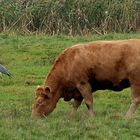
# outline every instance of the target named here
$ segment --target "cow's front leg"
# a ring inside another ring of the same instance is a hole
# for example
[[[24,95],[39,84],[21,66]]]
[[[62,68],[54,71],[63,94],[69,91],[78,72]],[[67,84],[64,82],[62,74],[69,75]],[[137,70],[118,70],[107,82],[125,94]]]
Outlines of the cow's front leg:
[[[90,84],[85,82],[80,82],[77,86],[78,90],[79,90],[83,98],[88,109],[88,113],[90,117],[93,117],[94,116],[93,107],[93,99],[92,95],[91,88]]]
[[[140,85],[135,85],[137,84],[131,86],[132,92],[132,102],[128,111],[126,114],[125,118],[126,120],[130,119],[135,112],[140,103]]]
[[[81,105],[83,98],[79,98],[81,99],[74,99],[72,112],[71,111],[71,115],[74,115],[80,105]]]

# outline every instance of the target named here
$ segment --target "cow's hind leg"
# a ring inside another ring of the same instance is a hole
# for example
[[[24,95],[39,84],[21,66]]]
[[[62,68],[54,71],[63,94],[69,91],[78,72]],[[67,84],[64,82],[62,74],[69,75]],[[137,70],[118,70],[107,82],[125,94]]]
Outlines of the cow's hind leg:
[[[81,94],[83,98],[88,109],[88,112],[89,116],[92,116],[90,117],[94,116],[93,107],[93,99],[92,95],[91,88],[90,84],[85,82],[82,82],[78,84],[77,87]]]
[[[131,84],[132,96],[132,102],[128,111],[126,114],[125,119],[128,119],[126,120],[130,119],[135,112],[140,103],[140,84],[133,84],[132,86]]]
[[[83,99],[84,98],[80,98],[78,99],[74,99],[72,112],[71,111],[71,115],[74,115],[78,108],[80,106]]]

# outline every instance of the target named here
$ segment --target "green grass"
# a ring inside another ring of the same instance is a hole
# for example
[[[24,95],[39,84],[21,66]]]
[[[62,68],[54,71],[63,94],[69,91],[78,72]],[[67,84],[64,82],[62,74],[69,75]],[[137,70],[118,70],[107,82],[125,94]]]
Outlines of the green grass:
[[[117,34],[113,33],[108,35],[100,36],[95,35],[88,37],[79,37],[57,36],[35,35],[25,36],[13,34],[9,35],[4,34],[0,34],[0,63],[6,66],[13,75],[13,78],[9,78],[3,75],[0,81],[0,140],[69,140],[88,140],[92,139],[99,140],[138,140],[140,136],[140,113],[139,109],[134,116],[134,118],[127,122],[124,120],[124,116],[129,107],[131,94],[130,93],[130,88],[126,89],[119,93],[107,90],[103,91],[97,91],[94,96],[95,98],[94,109],[96,113],[96,117],[89,120],[87,116],[87,109],[85,105],[86,104],[82,104],[79,110],[74,117],[70,117],[70,113],[72,108],[71,102],[65,102],[62,100],[59,101],[56,108],[53,113],[46,118],[38,120],[34,120],[30,118],[32,102],[33,102],[35,94],[34,91],[36,86],[43,83],[54,60],[59,53],[66,48],[74,44],[96,40],[122,39],[135,38],[140,38],[140,34]]]

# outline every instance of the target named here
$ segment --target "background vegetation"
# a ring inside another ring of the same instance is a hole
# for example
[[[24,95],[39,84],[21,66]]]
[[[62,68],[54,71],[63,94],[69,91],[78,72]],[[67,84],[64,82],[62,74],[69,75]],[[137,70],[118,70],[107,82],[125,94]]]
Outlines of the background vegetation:
[[[54,60],[59,53],[66,48],[74,44],[96,40],[124,39],[133,38],[140,38],[140,34],[117,34],[113,34],[103,35],[96,35],[88,37],[75,37],[63,36],[25,35],[27,36],[12,34],[0,34],[0,63],[6,66],[13,75],[12,79],[5,76],[0,77],[0,140],[69,140],[135,140],[139,140],[140,136],[140,110],[138,110],[134,116],[134,118],[125,123],[124,116],[129,107],[130,103],[131,96],[129,88],[120,92],[115,92],[106,90],[104,91],[99,91],[94,94],[95,99],[94,108],[96,115],[93,119],[89,120],[87,116],[87,109],[85,105],[86,104],[82,104],[79,110],[74,117],[69,116],[72,108],[71,102],[64,102],[63,99],[59,101],[55,110],[55,111],[46,118],[38,120],[34,120],[30,118],[31,112],[31,108],[35,95],[34,91],[37,85],[42,85],[48,72],[52,65]]]
[[[55,59],[61,51],[74,44],[96,40],[111,40],[135,38],[140,38],[140,11],[140,0],[0,0],[0,63],[7,67],[13,75],[12,79],[0,74],[0,140],[51,140],[88,140],[92,139],[99,140],[139,140],[140,136],[140,113],[139,109],[134,116],[134,118],[127,122],[124,120],[124,116],[129,107],[131,96],[129,88],[119,93],[107,90],[102,91],[98,91],[94,94],[95,100],[94,109],[96,113],[96,117],[90,120],[87,118],[87,108],[83,103],[74,117],[69,116],[72,108],[71,102],[65,103],[62,98],[58,103],[54,112],[47,117],[47,118],[36,120],[30,118],[31,112],[31,108],[35,95],[34,91],[37,85],[42,85]],[[120,32],[125,34],[116,33],[114,32]],[[114,33],[108,34],[113,31]]]
[[[12,30],[17,31],[23,33],[45,33],[53,35],[57,34],[77,35],[75,34],[84,35],[88,35],[92,33],[103,34],[110,32],[135,32],[140,30],[140,0],[0,0],[0,32],[8,32]]]

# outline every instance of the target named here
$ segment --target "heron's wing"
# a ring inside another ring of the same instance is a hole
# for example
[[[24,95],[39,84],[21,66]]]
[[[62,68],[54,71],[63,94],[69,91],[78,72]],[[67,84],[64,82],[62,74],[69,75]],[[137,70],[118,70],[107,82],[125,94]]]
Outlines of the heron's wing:
[[[10,77],[11,77],[11,73],[9,73],[7,69],[2,65],[0,63],[0,72],[4,74],[9,76]]]

